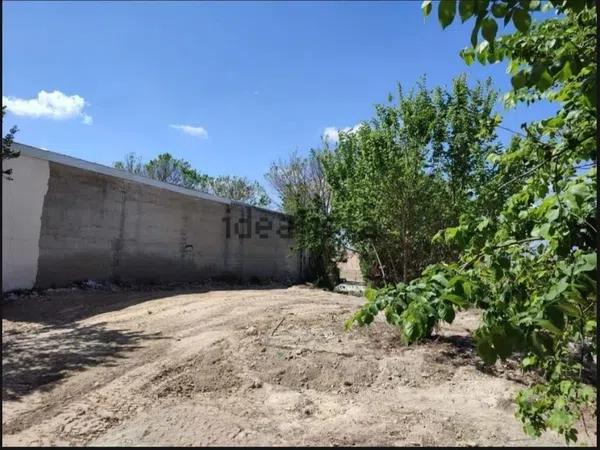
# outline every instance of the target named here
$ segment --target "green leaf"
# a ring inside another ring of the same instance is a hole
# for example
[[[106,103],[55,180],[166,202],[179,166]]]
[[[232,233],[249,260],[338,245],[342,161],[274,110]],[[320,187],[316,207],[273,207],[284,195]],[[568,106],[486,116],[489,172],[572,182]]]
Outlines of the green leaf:
[[[422,3],[421,7],[423,11],[424,16],[428,16],[430,13],[432,9],[432,1],[430,0],[424,0]]]
[[[553,208],[549,209],[545,215],[545,216],[548,221],[549,222],[553,222],[557,220],[559,218],[560,214],[560,209],[558,208]]]
[[[522,363],[522,367],[525,369],[528,369],[534,367],[537,363],[537,358],[534,354],[523,359]]]
[[[490,223],[490,219],[486,217],[484,217],[478,224],[476,228],[479,231],[483,231]]]
[[[489,43],[487,40],[483,40],[476,48],[477,56],[478,61],[482,64],[485,64],[487,57],[488,59],[489,51]]]
[[[518,61],[514,59],[510,61],[507,67],[506,72],[508,74],[514,75],[518,72],[520,65]]]
[[[544,92],[545,91],[550,87],[551,87],[553,83],[553,79],[551,75],[546,71],[544,71],[537,82],[536,85],[540,92]]]
[[[534,227],[532,231],[531,232],[532,237],[542,237],[547,240],[549,241],[552,239],[553,235],[551,232],[551,224],[549,223],[543,223],[542,225],[538,227],[539,226]]]
[[[441,299],[447,300],[460,307],[465,307],[468,303],[468,301],[462,297],[459,296],[455,294],[448,293],[444,293],[443,295],[442,293]]]
[[[554,410],[553,411],[548,420],[548,423],[552,429],[559,430],[564,429],[562,428],[570,427],[574,421],[574,417],[565,410],[561,408],[562,409]]]
[[[531,10],[537,10],[541,5],[541,1],[539,0],[530,0],[529,2],[528,9]]]
[[[466,64],[470,66],[474,61],[474,54],[472,50],[473,49],[467,48],[469,49],[465,49],[461,50],[460,55],[465,62]]]
[[[485,18],[482,22],[482,35],[489,43],[493,42],[496,36],[497,31],[498,27],[496,21],[491,18]]]
[[[585,272],[589,271],[596,270],[597,266],[597,254],[595,253],[587,253],[589,254],[584,254],[580,259],[584,262],[578,268],[577,273],[581,272]]]
[[[531,86],[535,85],[538,81],[543,73],[547,70],[547,65],[545,64],[537,64],[533,65],[530,73],[527,80],[527,84]]]
[[[563,395],[567,395],[569,393],[573,386],[573,382],[569,380],[564,380],[560,382],[560,390]],[[564,405],[564,401],[563,401],[561,405],[562,406]]]
[[[579,394],[583,401],[588,402],[592,401],[596,396],[596,394],[594,388],[590,386],[584,386],[580,388],[579,393]]]
[[[376,304],[374,303],[373,303],[369,305],[368,310],[369,313],[374,316],[378,314],[379,310]]]
[[[525,86],[526,82],[526,78],[524,74],[521,72],[516,73],[511,79],[511,83],[514,89],[517,90]]]
[[[540,432],[530,423],[526,423],[524,426],[524,430],[526,433],[527,434],[532,437],[540,436]]]
[[[557,116],[550,119],[543,121],[544,126],[548,128],[556,129],[560,129],[564,124],[564,120],[560,117]]]
[[[376,290],[371,288],[367,288],[365,291],[364,295],[367,300],[371,302],[372,301],[374,301],[377,295],[377,291]]]
[[[354,322],[354,318],[352,316],[344,321],[344,328],[346,331],[350,330]]]
[[[567,60],[564,64],[560,71],[555,75],[555,78],[561,81],[566,81],[573,76],[573,71],[571,61]]]
[[[388,323],[392,325],[399,326],[401,325],[400,317],[393,309],[387,308],[386,308],[385,312],[385,316]]]
[[[595,320],[588,320],[585,324],[585,328],[584,328],[586,333],[594,333],[597,327],[597,321]]]
[[[471,283],[467,281],[466,281],[462,283],[462,287],[464,294],[467,298],[470,298],[472,292]]]
[[[556,327],[553,323],[548,320],[544,319],[538,319],[537,318],[536,323],[540,326],[554,334],[559,335],[561,334],[561,330]]]
[[[502,3],[494,3],[492,7],[492,13],[494,17],[501,18],[505,16],[508,11],[508,8],[506,4]]]
[[[479,17],[481,17],[487,13],[488,7],[489,6],[490,0],[473,0],[476,5],[476,10],[478,14]]]
[[[354,314],[353,319],[359,326],[363,326],[364,324],[364,311],[361,309]]]
[[[577,429],[573,428],[570,429],[564,432],[564,433],[565,440],[568,446],[570,442],[576,442],[578,433]]]
[[[531,18],[530,14],[526,11],[520,8],[515,8],[512,15],[512,19],[515,26],[520,32],[525,33],[529,30],[531,23]]]
[[[585,200],[587,195],[589,191],[589,187],[583,183],[577,183],[569,188],[569,192],[573,197],[578,206],[582,205]]]
[[[566,300],[561,300],[560,302],[556,303],[556,306],[569,316],[572,317],[577,318],[581,318],[581,313],[579,309],[577,308],[576,304],[571,303],[569,300],[565,299]]]
[[[414,320],[410,320],[413,318],[409,318],[408,320],[404,320],[403,327],[403,332],[404,334],[407,338],[409,342],[411,342],[416,339],[418,332],[416,324]]]
[[[552,300],[560,296],[568,287],[569,286],[566,280],[563,278],[556,283],[551,286],[546,297],[548,300]]]
[[[440,4],[438,8],[438,17],[441,24],[444,29],[451,24],[454,19],[456,12],[456,0],[441,0]]]
[[[596,84],[595,79],[594,77],[594,82],[590,83],[584,90],[584,94],[587,100],[587,101],[592,108],[597,108],[597,82]]]
[[[475,10],[475,2],[472,0],[460,0],[459,3],[459,12],[461,19],[463,23],[474,14]]]
[[[450,227],[445,230],[445,239],[448,241],[455,239],[459,231],[459,228],[457,227]]]
[[[453,306],[450,304],[445,302],[441,302],[438,308],[438,314],[442,320],[446,321],[448,323],[452,323],[455,317],[455,312]]]
[[[443,286],[445,286],[444,287],[448,285],[448,280],[440,273],[438,273],[431,277],[432,280],[437,282]]]

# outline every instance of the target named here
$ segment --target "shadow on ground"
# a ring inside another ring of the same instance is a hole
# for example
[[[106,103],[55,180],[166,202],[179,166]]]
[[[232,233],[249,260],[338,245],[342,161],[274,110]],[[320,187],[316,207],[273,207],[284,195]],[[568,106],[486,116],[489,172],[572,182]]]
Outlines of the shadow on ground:
[[[224,290],[265,290],[286,288],[290,285],[278,284],[243,284],[233,285],[223,284],[221,285],[204,285],[184,287],[167,285],[155,287],[144,287],[140,289],[124,289],[116,291],[108,290],[92,290],[63,288],[58,290],[43,290],[36,292],[36,296],[27,296],[11,300],[3,300],[2,311],[3,319],[18,322],[30,322],[54,325],[64,325],[100,314],[120,310],[136,304],[160,298],[164,298],[187,294],[198,294]]]
[[[83,325],[78,322],[100,314],[120,310],[141,303],[161,298],[174,297],[178,295],[204,293],[217,290],[258,289],[274,289],[287,287],[279,284],[257,285],[222,285],[171,286],[165,285],[142,288],[121,289],[117,291],[106,289],[51,289],[28,293],[2,302],[2,319],[20,324],[14,329],[10,327],[3,331],[2,348],[2,400],[16,400],[23,396],[38,390],[50,390],[59,381],[78,371],[83,371],[90,367],[100,365],[109,367],[117,365],[129,353],[143,346],[144,341],[165,338],[155,333],[109,328],[105,324]]]
[[[114,366],[127,353],[139,348],[142,341],[147,340],[162,339],[159,335],[140,332],[120,330],[107,330],[103,324],[80,326],[75,323],[68,326],[46,326],[34,333],[11,333],[3,335],[2,350],[2,400],[15,400],[36,390],[48,390],[58,381],[77,371],[82,371],[94,365]]]
[[[520,364],[520,357],[518,354],[495,365],[486,365],[477,353],[474,340],[471,335],[451,335],[447,336],[437,336],[434,341],[444,347],[436,358],[437,362],[450,364],[454,367],[469,365],[473,366],[479,371],[488,375],[503,378],[517,383],[521,385],[526,386],[535,380],[540,378],[533,373],[523,373]]]

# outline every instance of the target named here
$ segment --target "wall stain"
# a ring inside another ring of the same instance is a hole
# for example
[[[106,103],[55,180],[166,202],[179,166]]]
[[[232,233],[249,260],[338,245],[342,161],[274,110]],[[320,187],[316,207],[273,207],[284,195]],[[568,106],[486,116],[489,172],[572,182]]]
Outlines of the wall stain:
[[[112,250],[112,278],[114,282],[120,281],[119,270],[121,259],[121,255],[124,245],[125,220],[126,216],[126,204],[127,190],[123,183],[121,183],[120,190],[122,196],[121,203],[121,209],[119,227],[119,233],[118,238],[113,241]]]

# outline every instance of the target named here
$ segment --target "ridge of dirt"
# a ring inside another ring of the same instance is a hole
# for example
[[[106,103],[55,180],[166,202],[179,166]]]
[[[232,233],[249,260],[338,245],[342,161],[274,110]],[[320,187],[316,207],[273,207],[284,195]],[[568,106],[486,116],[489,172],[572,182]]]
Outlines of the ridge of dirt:
[[[250,289],[148,291],[61,291],[3,304],[3,445],[383,445],[387,446],[564,445],[562,438],[550,432],[535,440],[526,436],[514,416],[513,394],[530,381],[512,361],[489,368],[481,366],[469,335],[478,325],[478,311],[460,312],[452,325],[442,325],[436,338],[421,345],[403,347],[395,330],[378,317],[371,327],[344,332],[343,321],[362,303],[362,299],[303,287],[277,288],[272,286]],[[589,437],[582,429],[579,442],[590,445],[597,441],[594,417],[587,420]]]

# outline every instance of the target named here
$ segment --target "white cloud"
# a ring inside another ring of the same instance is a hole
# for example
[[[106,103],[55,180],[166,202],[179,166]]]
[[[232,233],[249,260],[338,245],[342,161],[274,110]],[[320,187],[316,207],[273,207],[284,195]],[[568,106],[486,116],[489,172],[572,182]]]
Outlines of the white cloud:
[[[339,133],[342,132],[351,134],[356,132],[363,125],[360,123],[352,127],[347,127],[340,129],[333,127],[326,127],[323,132],[323,139],[328,142],[332,144],[337,144],[339,141]]]
[[[324,130],[323,135],[323,139],[331,143],[337,143],[339,140],[339,135],[338,130],[334,127],[326,127]]]
[[[60,91],[56,90],[51,93],[41,89],[36,98],[24,99],[13,97],[2,96],[2,104],[6,107],[8,111],[18,116],[38,118],[49,118],[59,120],[69,119],[77,117],[81,117],[84,124],[90,125],[92,122],[92,117],[82,111],[87,104],[84,98],[78,95],[66,95]]]
[[[180,130],[184,133],[196,137],[203,138],[207,138],[207,133],[206,129],[201,126],[181,125],[173,125],[173,124],[169,127]]]
[[[93,118],[90,116],[84,113],[83,116],[83,120],[82,122],[87,125],[91,125],[93,122]]]

